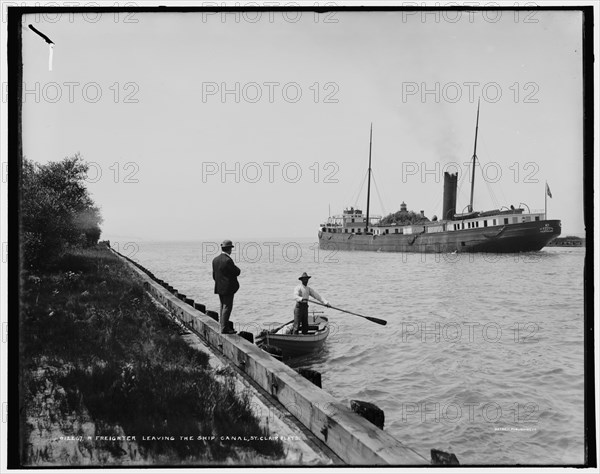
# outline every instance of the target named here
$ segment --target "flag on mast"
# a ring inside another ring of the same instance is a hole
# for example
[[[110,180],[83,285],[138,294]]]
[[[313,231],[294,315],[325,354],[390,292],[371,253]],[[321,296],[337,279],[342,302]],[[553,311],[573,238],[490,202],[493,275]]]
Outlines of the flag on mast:
[[[550,189],[546,181],[546,194],[551,198],[552,198],[552,194]]]

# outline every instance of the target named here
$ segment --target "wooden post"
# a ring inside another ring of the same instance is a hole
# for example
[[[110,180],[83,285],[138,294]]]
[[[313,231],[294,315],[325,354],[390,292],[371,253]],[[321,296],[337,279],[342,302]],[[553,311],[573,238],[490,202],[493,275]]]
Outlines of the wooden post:
[[[189,298],[185,298],[185,303],[193,307],[194,307],[194,300]]]
[[[320,388],[322,388],[322,382],[321,373],[315,370],[303,368],[301,368],[297,370],[297,372],[304,377]]]
[[[218,321],[218,316],[219,316],[217,312],[211,310],[207,310],[206,313],[206,315],[210,317],[216,321]]]
[[[203,313],[206,313],[206,306],[204,304],[198,303],[194,303],[194,305],[195,309],[196,309]]]
[[[351,400],[350,406],[353,411],[366,419],[383,430],[385,417],[383,410],[371,403],[357,400]]]
[[[237,334],[247,340],[251,343],[254,343],[254,337],[252,333],[245,331],[241,331]]]
[[[431,449],[431,458],[432,464],[437,465],[460,465],[460,464],[456,456],[452,453],[446,453],[446,452],[434,449]]]
[[[185,302],[186,298],[186,295],[184,294],[178,293],[178,295],[177,295],[179,299]]]

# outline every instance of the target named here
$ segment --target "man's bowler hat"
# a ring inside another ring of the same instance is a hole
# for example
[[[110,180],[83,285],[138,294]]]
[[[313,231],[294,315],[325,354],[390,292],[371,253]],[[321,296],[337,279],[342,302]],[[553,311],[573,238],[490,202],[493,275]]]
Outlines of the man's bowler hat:
[[[221,244],[221,248],[234,248],[234,246],[231,240],[224,240]]]

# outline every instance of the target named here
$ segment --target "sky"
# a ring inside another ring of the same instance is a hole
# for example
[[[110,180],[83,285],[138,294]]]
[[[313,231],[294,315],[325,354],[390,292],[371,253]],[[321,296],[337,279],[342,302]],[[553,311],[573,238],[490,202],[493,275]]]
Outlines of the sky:
[[[43,16],[30,14],[23,22],[24,101],[23,106],[23,153],[29,159],[43,163],[80,153],[90,165],[88,187],[104,218],[102,239],[183,240],[315,237],[320,223],[349,206],[366,207],[366,184],[362,187],[369,159],[369,132],[373,126],[371,215],[397,211],[403,201],[414,211],[423,210],[428,217],[441,214],[444,171],[459,168],[458,212],[469,203],[469,162],[473,153],[478,98],[480,106],[474,209],[485,210],[524,203],[532,210],[544,209],[546,181],[553,196],[547,199],[548,218],[562,219],[562,233],[583,235],[583,126],[581,14],[569,11],[501,12],[345,12],[324,14],[280,12],[256,14],[160,13]],[[27,27],[31,23],[55,42],[51,72],[48,63],[48,45]]]

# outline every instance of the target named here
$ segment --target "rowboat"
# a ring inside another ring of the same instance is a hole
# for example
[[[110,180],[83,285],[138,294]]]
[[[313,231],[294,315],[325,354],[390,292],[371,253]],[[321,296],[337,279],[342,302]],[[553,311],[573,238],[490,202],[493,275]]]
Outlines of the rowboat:
[[[296,357],[316,352],[322,348],[330,332],[328,319],[324,316],[313,314],[309,319],[309,329],[307,334],[292,334],[293,321],[273,331],[263,331],[257,339],[257,345],[262,346],[274,346],[280,349],[284,358]]]

